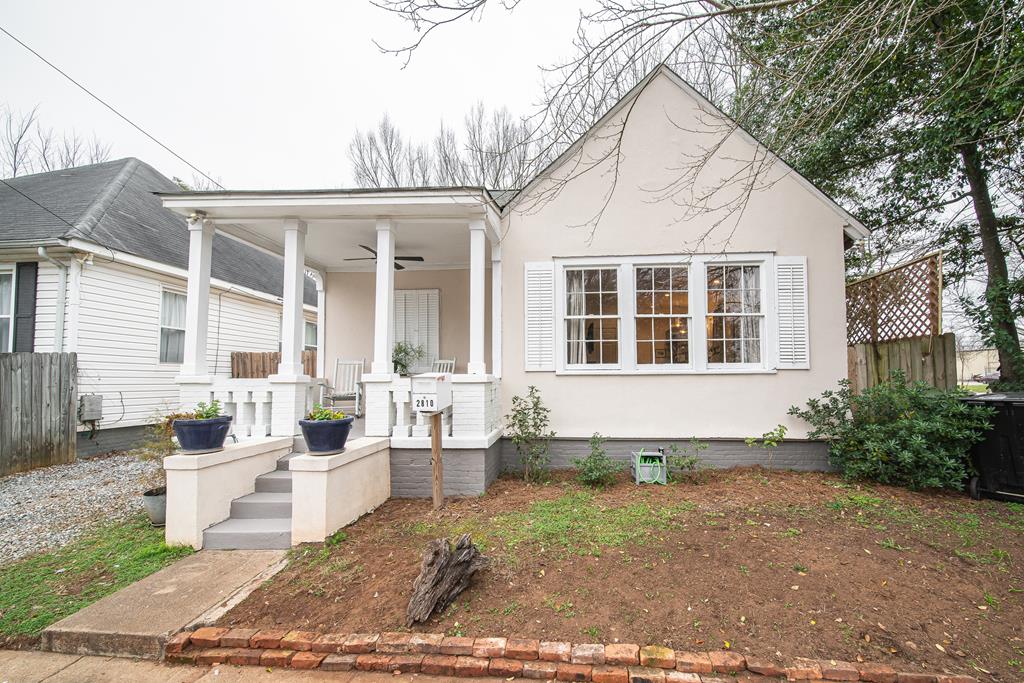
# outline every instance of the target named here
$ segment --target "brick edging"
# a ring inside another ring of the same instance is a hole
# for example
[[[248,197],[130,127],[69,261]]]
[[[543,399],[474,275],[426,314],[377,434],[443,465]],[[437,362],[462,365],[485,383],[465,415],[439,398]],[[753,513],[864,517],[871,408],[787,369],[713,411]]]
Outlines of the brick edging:
[[[473,677],[489,676],[600,683],[699,683],[712,674],[737,674],[745,672],[794,680],[859,681],[874,683],[978,683],[974,676],[901,672],[887,665],[797,658],[784,665],[730,651],[685,652],[659,646],[640,646],[632,644],[594,644],[514,638],[484,638],[450,637],[443,634],[391,632],[352,634],[320,634],[315,632],[208,627],[177,633],[166,643],[164,658],[168,662],[205,665],[230,664],[335,671],[354,670]]]

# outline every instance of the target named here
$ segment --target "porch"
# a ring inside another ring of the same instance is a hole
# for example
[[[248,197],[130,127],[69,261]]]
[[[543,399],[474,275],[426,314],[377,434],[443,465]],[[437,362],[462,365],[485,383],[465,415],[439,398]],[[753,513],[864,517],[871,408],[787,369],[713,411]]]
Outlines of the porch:
[[[298,422],[333,381],[335,362],[366,359],[361,379],[364,408],[363,431],[367,437],[388,438],[393,449],[430,449],[430,423],[412,411],[410,378],[397,375],[391,355],[397,341],[420,341],[427,354],[418,370],[428,369],[434,359],[456,359],[453,381],[453,406],[443,425],[445,449],[487,449],[500,437],[501,315],[501,259],[498,212],[488,193],[476,188],[428,190],[288,191],[178,193],[162,195],[163,205],[187,217],[190,233],[189,266],[183,364],[177,378],[182,406],[217,399],[234,419],[234,434],[240,440],[300,434]],[[216,231],[284,258],[280,360],[275,373],[259,380],[212,376],[208,369],[210,278],[213,236]],[[317,286],[316,375],[303,368],[303,351],[311,347],[302,312],[303,282],[308,275]],[[433,311],[410,311],[411,292],[434,292]]]

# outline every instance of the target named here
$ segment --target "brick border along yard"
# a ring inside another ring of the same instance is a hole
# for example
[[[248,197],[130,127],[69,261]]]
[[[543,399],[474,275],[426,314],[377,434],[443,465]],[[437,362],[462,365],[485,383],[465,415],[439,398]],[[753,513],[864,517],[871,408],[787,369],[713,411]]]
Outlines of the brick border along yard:
[[[176,634],[166,645],[166,661],[202,665],[230,664],[331,671],[355,670],[469,677],[520,677],[533,679],[603,683],[695,683],[725,680],[712,676],[717,673],[733,675],[749,671],[752,680],[777,676],[792,680],[864,681],[872,683],[977,683],[973,676],[898,671],[887,665],[829,660],[796,659],[784,665],[728,651],[685,652],[659,646],[556,642],[540,641],[535,639],[450,637],[439,633],[319,634],[315,632],[208,627]]]

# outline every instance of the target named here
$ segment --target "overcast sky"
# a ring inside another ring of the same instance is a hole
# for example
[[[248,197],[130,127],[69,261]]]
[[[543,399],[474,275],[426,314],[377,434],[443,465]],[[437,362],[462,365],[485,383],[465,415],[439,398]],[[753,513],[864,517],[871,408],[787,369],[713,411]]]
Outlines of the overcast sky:
[[[231,188],[283,188],[338,187],[353,183],[345,150],[355,129],[372,127],[386,111],[404,132],[427,140],[443,120],[457,124],[478,99],[493,108],[506,104],[514,113],[528,113],[538,100],[542,67],[569,55],[581,3],[577,0],[534,0],[525,2],[511,15],[492,10],[480,21],[449,26],[422,47],[403,71],[400,58],[381,53],[372,40],[389,45],[403,45],[415,35],[410,26],[361,0],[271,2],[264,0],[151,3],[145,1],[0,0],[0,24],[198,167]],[[193,172],[18,45],[0,33],[0,103],[22,111],[37,105],[44,125],[96,135],[112,145],[112,158],[137,156],[166,174],[190,179]]]

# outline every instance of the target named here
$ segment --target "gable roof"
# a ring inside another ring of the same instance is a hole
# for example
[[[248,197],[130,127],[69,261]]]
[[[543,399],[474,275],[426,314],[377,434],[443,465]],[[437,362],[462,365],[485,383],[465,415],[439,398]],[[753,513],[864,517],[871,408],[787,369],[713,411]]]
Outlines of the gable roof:
[[[0,187],[0,244],[79,239],[178,268],[187,269],[189,242],[187,224],[183,217],[163,207],[157,192],[174,192],[180,189],[176,183],[135,157],[103,163],[7,179]],[[212,277],[279,297],[283,291],[283,263],[280,258],[217,233],[213,240]],[[307,276],[303,296],[305,304],[317,305],[316,284]]]
[[[693,98],[699,107],[713,115],[733,122],[736,126],[736,132],[748,142],[762,148],[804,187],[813,195],[827,205],[845,221],[844,234],[851,239],[858,239],[869,236],[870,230],[844,208],[755,137],[695,89],[667,65],[662,64],[656,67],[633,87],[600,118],[593,124],[573,143],[502,204],[500,204],[503,214],[510,210],[515,203],[546,176],[579,150],[594,131],[598,130],[635,99],[652,80],[659,75],[667,76],[674,84]]]

